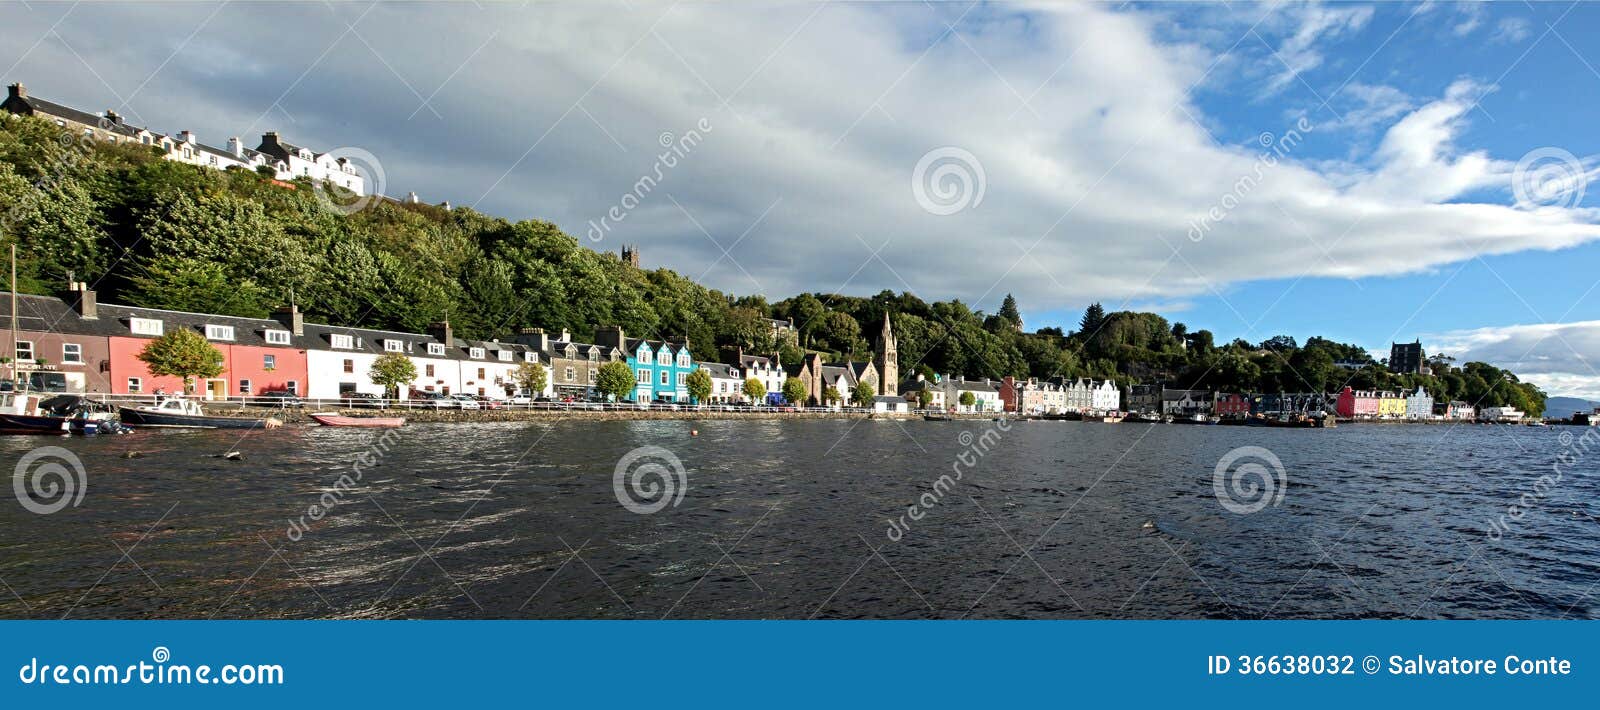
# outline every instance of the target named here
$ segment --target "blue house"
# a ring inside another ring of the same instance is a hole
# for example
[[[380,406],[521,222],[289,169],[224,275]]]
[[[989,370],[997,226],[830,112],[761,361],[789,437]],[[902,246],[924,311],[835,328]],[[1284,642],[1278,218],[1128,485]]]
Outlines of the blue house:
[[[596,330],[595,342],[603,347],[615,347],[626,353],[627,363],[635,373],[636,389],[628,401],[645,402],[661,401],[686,403],[690,401],[686,382],[688,374],[695,370],[696,366],[687,340],[679,342],[627,338],[621,326],[604,326]]]

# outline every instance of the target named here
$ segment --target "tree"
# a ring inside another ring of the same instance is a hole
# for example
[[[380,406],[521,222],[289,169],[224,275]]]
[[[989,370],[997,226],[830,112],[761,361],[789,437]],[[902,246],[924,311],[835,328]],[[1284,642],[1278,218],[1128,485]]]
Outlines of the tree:
[[[841,395],[837,388],[829,386],[823,389],[822,395],[823,403],[829,406],[833,405],[841,400]]]
[[[927,386],[925,382],[923,386],[916,394],[920,409],[926,409],[930,406],[933,400],[933,393]]]
[[[964,391],[960,393],[958,400],[959,404],[966,407],[972,407],[976,402],[976,398],[972,391]]]
[[[546,369],[541,363],[525,361],[520,363],[512,375],[513,380],[522,391],[530,397],[535,397],[542,393],[548,381]]]
[[[764,384],[759,380],[755,378],[747,378],[742,387],[742,391],[745,397],[755,404],[760,404],[766,398],[766,390]]]
[[[862,381],[857,383],[852,390],[851,396],[852,404],[857,407],[867,408],[871,406],[877,393],[875,387],[869,382]]]
[[[701,403],[708,401],[712,393],[713,383],[709,373],[703,369],[694,369],[686,378],[687,391],[694,402]]]
[[[373,384],[380,386],[384,389],[386,397],[398,399],[399,388],[403,385],[410,383],[417,377],[417,370],[413,361],[402,353],[393,352],[382,355],[375,359],[368,372],[368,377]]]
[[[634,373],[624,361],[613,361],[604,364],[599,369],[596,376],[596,389],[603,394],[608,396],[614,401],[622,401],[634,392],[637,385]]]
[[[807,393],[807,388],[805,383],[797,377],[789,377],[784,382],[781,389],[782,396],[788,402],[792,404],[800,404],[804,403]]]
[[[1019,308],[1015,299],[1009,292],[1005,297],[998,313],[999,317],[1008,323],[1015,329],[1019,331],[1023,328],[1023,323]]]
[[[1106,316],[1104,309],[1099,302],[1095,302],[1087,308],[1080,322],[1079,331],[1086,337],[1092,337],[1098,331],[1105,322]]]
[[[136,357],[146,364],[151,374],[159,376],[174,376],[182,378],[185,391],[189,391],[194,377],[211,378],[220,375],[224,369],[224,358],[222,353],[214,347],[200,334],[190,328],[177,328],[148,343]]]

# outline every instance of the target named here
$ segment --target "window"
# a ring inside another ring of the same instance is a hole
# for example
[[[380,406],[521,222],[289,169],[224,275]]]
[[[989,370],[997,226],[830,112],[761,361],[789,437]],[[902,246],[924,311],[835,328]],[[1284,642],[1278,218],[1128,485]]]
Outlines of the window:
[[[435,366],[432,364],[427,364],[425,367],[425,376],[430,377],[435,377]]]
[[[234,340],[234,330],[232,326],[209,325],[208,323],[205,327],[206,338],[212,340]]]
[[[658,354],[657,363],[660,365],[670,365],[672,361],[671,359],[671,355],[667,350],[663,350]]]
[[[241,379],[239,382],[239,393],[242,395],[247,395],[251,394],[251,381],[247,379]]]
[[[35,358],[33,344],[31,341],[19,341],[16,342],[15,351],[16,360],[19,362],[30,361]]]
[[[429,355],[442,356],[445,354],[445,345],[438,343],[429,343],[427,346],[427,351]]]
[[[155,319],[135,318],[130,318],[129,325],[131,332],[136,335],[161,336],[164,331],[163,322]]]
[[[217,166],[219,160],[214,155],[209,158],[209,164],[213,167]]]
[[[664,386],[669,385],[669,372],[664,370],[660,372],[659,385]]]
[[[676,387],[684,387],[686,383],[686,373],[680,372],[676,374]]]
[[[83,362],[82,355],[82,348],[81,344],[71,343],[63,343],[63,351],[62,362],[69,364],[80,364]]]
[[[286,389],[290,394],[295,395],[299,395],[298,388],[298,382],[292,380],[286,382]]]
[[[527,362],[535,363],[538,361],[536,353],[532,352],[525,352],[524,355],[524,360]]]
[[[477,368],[477,379],[481,380],[486,378],[485,368]]]
[[[343,373],[354,373],[354,364],[353,359],[343,359]]]
[[[599,353],[595,350],[591,350],[588,354],[588,360],[591,362],[597,362],[599,358]]]
[[[592,369],[587,370],[587,375],[588,383],[592,385],[597,383],[597,369],[590,368]]]
[[[485,352],[483,348],[474,347],[469,349],[469,356],[474,359],[481,359],[485,357]]]
[[[330,340],[332,348],[347,349],[353,348],[353,340],[352,336],[345,334],[332,334]]]
[[[650,378],[650,370],[646,369],[641,369],[636,372],[637,377],[636,378],[639,385],[648,385]]]
[[[265,332],[265,339],[268,344],[279,345],[286,345],[290,343],[290,334],[288,331],[274,330],[269,330]]]
[[[681,367],[686,368],[691,366],[690,357],[686,354],[681,354],[678,359],[678,366]]]
[[[575,381],[575,367],[568,367],[564,368],[565,381],[570,382]]]
[[[513,360],[514,353],[509,350],[498,351],[498,359],[505,362],[509,362]]]
[[[137,394],[142,392],[142,382],[141,378],[135,377],[129,377],[127,380],[127,389],[129,393]]]
[[[267,370],[272,370],[276,368],[276,364],[275,355],[269,354],[263,355],[263,368]]]
[[[402,341],[391,339],[385,339],[383,342],[383,346],[386,352],[402,352],[404,348]]]

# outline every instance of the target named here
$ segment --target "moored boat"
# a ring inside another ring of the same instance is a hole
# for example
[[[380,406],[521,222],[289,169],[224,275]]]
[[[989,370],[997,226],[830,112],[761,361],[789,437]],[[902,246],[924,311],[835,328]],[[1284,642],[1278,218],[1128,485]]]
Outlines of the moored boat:
[[[281,427],[281,422],[275,418],[230,417],[206,415],[199,402],[175,396],[160,398],[155,405],[136,407],[120,407],[119,412],[123,422],[137,426],[199,428],[216,428],[239,429],[272,428]]]
[[[6,392],[0,400],[0,434],[64,434],[70,432],[70,424],[66,417],[54,416],[41,408],[38,396],[23,392]]]
[[[403,426],[406,420],[401,417],[358,417],[341,415],[335,412],[321,412],[308,415],[322,426],[377,428],[394,428]]]

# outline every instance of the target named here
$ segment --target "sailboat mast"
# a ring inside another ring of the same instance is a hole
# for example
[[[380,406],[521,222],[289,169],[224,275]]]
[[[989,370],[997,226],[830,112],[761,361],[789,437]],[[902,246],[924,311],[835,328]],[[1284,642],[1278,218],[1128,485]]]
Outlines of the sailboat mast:
[[[9,283],[11,316],[10,320],[11,338],[11,354],[13,386],[25,392],[25,386],[21,382],[21,364],[17,356],[18,334],[18,319],[16,283],[16,246],[14,242],[10,247],[10,278]]]

